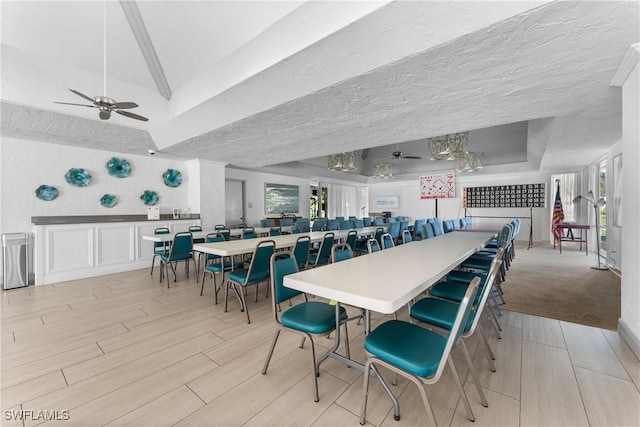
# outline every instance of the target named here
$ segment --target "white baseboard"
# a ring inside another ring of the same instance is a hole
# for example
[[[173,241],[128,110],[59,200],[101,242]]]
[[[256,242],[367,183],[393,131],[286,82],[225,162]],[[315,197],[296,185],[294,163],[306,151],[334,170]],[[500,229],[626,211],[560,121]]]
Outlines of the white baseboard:
[[[624,320],[625,319],[620,318],[618,322],[618,331],[620,335],[628,345],[639,361],[640,359],[640,337],[636,336],[633,331]]]

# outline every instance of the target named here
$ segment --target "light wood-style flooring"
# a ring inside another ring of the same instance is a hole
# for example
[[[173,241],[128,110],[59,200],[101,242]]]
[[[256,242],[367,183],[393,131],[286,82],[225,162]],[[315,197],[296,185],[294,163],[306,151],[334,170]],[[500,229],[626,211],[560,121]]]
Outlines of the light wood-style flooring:
[[[248,325],[235,297],[229,301],[229,312],[223,312],[224,304],[215,305],[210,278],[201,298],[200,285],[180,267],[177,281],[168,290],[148,269],[38,287],[2,291],[1,350],[2,425],[151,426],[358,426],[362,389],[362,374],[331,359],[323,364],[319,379],[320,402],[313,403],[309,346],[299,349],[299,335],[282,333],[267,375],[260,374],[274,331],[271,307],[261,287],[258,304],[253,301],[254,290],[250,287],[248,301],[252,322]],[[455,363],[464,382],[477,419],[474,424],[467,420],[448,367],[441,381],[427,390],[439,425],[543,426],[640,426],[640,363],[616,332],[504,311],[502,340],[491,334],[490,342],[495,352],[497,372],[491,373],[476,339],[467,342],[490,405],[482,408],[460,352],[455,353]],[[394,422],[391,403],[375,378],[371,385],[367,418],[368,426],[428,426],[428,420],[415,386],[402,379],[393,388],[400,397],[401,421]],[[364,363],[363,327],[350,323],[351,357]],[[58,411],[59,418],[68,411],[68,421],[44,421],[38,411]],[[320,336],[315,342],[328,349],[332,340]],[[24,421],[14,419],[19,410],[28,415]],[[387,318],[375,314],[373,326]],[[407,319],[406,308],[399,315]]]

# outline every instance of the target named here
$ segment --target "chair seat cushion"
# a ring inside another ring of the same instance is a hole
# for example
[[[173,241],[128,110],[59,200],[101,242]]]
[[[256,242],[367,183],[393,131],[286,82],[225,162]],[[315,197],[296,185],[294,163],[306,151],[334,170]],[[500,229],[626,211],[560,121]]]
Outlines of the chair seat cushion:
[[[412,305],[410,314],[412,318],[439,327],[443,329],[450,330],[453,326],[459,308],[459,304],[455,302],[442,300],[428,297],[420,300]],[[472,308],[465,328],[465,332],[469,331],[473,323],[475,311]]]
[[[472,268],[487,271],[489,271],[491,264],[493,260],[492,258],[484,257],[472,256],[466,260],[461,263],[462,267],[468,268]]]
[[[484,283],[486,281],[487,273],[474,272],[461,270],[454,270],[449,272],[446,278],[448,282],[460,282],[468,284],[477,276],[481,277],[481,283]]]
[[[365,341],[365,348],[368,353],[403,370],[423,378],[433,376],[436,372],[440,360],[443,354],[446,342],[446,338],[441,335],[416,325],[404,321],[390,320],[380,325],[367,335]]]
[[[168,255],[169,251],[168,249],[160,248],[161,249],[156,249],[155,252],[156,255]]]
[[[248,281],[247,280],[248,269],[239,269],[230,272],[227,277],[227,279],[242,285],[248,284],[255,283],[268,280],[270,276],[269,271],[257,272],[259,271],[254,271]]]
[[[232,268],[232,263],[228,261],[223,262],[225,263],[219,262],[209,264],[205,266],[205,270],[208,271],[215,273],[219,273],[223,271],[223,270],[228,271]]]
[[[300,331],[303,331],[312,334],[323,334],[335,329],[335,306],[323,302],[315,301],[310,301],[295,305],[282,313],[280,319],[283,326]],[[347,314],[344,308],[340,306],[340,321],[347,320]]]
[[[191,253],[186,253],[182,254],[174,254],[170,256],[170,254],[160,254],[161,257],[164,262],[169,262],[169,257],[171,262],[177,261],[181,261],[193,258]]]

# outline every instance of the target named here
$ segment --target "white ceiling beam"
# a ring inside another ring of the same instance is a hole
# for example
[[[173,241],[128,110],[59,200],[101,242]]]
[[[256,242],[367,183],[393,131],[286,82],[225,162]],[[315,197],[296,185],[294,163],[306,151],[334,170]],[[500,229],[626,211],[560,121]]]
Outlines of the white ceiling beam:
[[[136,2],[132,0],[120,0],[120,4],[136,39],[151,74],[160,94],[166,99],[170,100],[172,96],[172,92],[151,40]]]

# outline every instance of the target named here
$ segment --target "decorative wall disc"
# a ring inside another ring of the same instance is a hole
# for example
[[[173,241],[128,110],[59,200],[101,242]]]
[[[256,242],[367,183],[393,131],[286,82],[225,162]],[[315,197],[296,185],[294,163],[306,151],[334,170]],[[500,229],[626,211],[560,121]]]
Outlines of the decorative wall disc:
[[[35,191],[36,197],[41,200],[46,201],[50,201],[56,199],[59,194],[57,188],[47,185],[40,185]]]
[[[168,170],[164,172],[162,176],[163,178],[164,184],[170,187],[174,188],[180,186],[182,182],[182,175],[180,171],[172,169],[168,169]]]
[[[115,206],[118,202],[118,200],[116,196],[111,194],[104,194],[100,199],[101,204],[103,207],[110,208]]]
[[[115,177],[122,178],[128,177],[131,171],[131,167],[130,163],[126,160],[119,157],[112,157],[106,164],[107,169],[110,175]]]
[[[152,206],[156,205],[159,199],[158,194],[154,191],[149,190],[145,190],[143,194],[140,197],[144,204],[148,206]]]
[[[87,170],[80,168],[71,168],[65,175],[65,179],[69,184],[80,187],[86,187],[92,181],[92,177]]]

